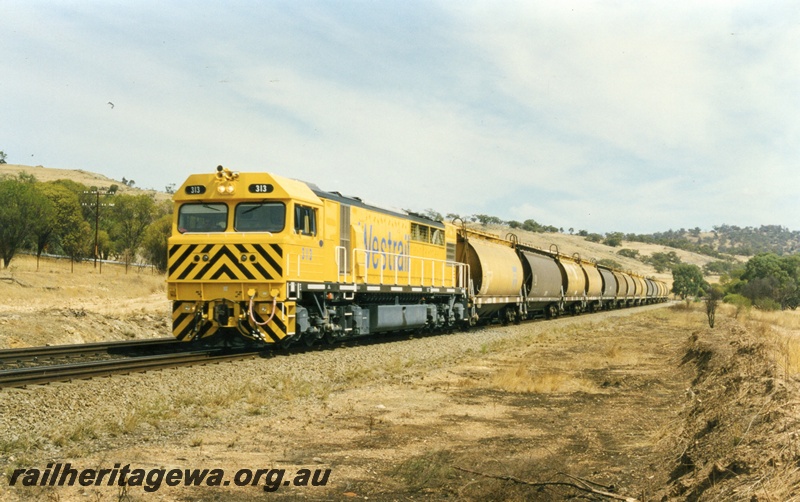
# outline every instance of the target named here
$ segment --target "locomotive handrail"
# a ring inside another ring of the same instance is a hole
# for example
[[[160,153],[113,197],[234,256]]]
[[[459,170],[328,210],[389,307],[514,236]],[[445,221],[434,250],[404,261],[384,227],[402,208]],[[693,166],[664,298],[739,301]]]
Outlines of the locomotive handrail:
[[[409,286],[418,284],[423,286],[438,287],[448,287],[448,276],[452,287],[465,288],[467,273],[467,264],[452,261],[419,257],[396,253],[378,252],[361,248],[354,248],[352,252],[352,261],[353,265],[350,276],[353,284],[361,283],[369,284],[371,275],[377,275],[377,284],[382,285],[388,284],[388,279],[392,280],[392,285],[401,285],[401,281]],[[389,270],[395,272],[387,277],[386,270],[389,263],[393,266]],[[419,264],[419,270],[418,275],[411,271]],[[379,260],[377,264],[370,263],[376,256]]]
[[[348,264],[347,261],[347,249],[343,246],[335,246],[335,260],[337,268],[337,281],[342,282],[346,281],[347,277]],[[344,264],[344,268],[342,268],[342,261]]]

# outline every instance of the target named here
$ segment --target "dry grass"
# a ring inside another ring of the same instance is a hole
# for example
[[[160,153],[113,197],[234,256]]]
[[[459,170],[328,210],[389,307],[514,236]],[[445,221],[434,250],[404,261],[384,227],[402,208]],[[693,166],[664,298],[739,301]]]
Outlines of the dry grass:
[[[800,375],[800,311],[789,310],[779,311],[764,311],[753,308],[745,309],[737,309],[734,305],[720,304],[717,310],[718,319],[728,319],[754,335],[756,339],[765,342],[770,357],[781,371],[781,375],[785,378],[792,378]],[[705,305],[701,302],[694,302],[687,307],[685,303],[677,304],[671,309],[680,314],[674,317],[677,322],[682,323],[691,333],[707,327],[705,313]]]
[[[502,370],[495,374],[490,382],[493,387],[512,393],[533,393],[542,394],[583,392],[592,393],[597,392],[597,387],[590,381],[574,376],[570,373],[549,371],[535,372],[530,372],[526,364],[521,364],[516,367]]]
[[[4,279],[0,284],[0,301],[15,303],[26,303],[33,301],[37,304],[63,305],[63,300],[81,300],[111,296],[122,299],[137,299],[156,294],[165,295],[165,277],[157,273],[150,267],[129,267],[127,273],[123,264],[103,264],[99,262],[96,269],[92,260],[72,263],[68,260],[44,257],[40,259],[38,272],[35,256],[21,254],[14,257],[7,269],[0,269],[0,278]],[[48,303],[54,299],[61,299],[61,302]]]
[[[773,359],[785,378],[790,378],[800,375],[800,313],[793,311],[776,311],[768,312],[751,309],[742,321],[747,328],[759,338],[767,342]]]

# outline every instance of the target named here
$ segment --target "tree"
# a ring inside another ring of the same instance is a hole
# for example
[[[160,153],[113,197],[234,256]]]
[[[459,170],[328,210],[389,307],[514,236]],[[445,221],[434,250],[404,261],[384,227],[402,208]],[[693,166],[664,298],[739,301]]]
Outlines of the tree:
[[[109,235],[107,231],[102,229],[98,231],[98,255],[100,259],[107,260],[111,252],[113,244]]]
[[[115,206],[111,216],[113,220],[112,237],[119,246],[119,250],[123,255],[126,266],[126,270],[131,261],[135,256],[142,242],[145,230],[152,223],[156,216],[157,210],[153,199],[147,195],[132,196],[128,195],[117,195],[115,201]]]
[[[62,250],[71,258],[71,271],[74,272],[74,262],[82,258],[87,256],[91,253],[93,244],[92,240],[86,237],[92,234],[92,227],[86,221],[80,220],[76,222],[75,226],[68,229],[65,234],[61,236],[61,244]]]
[[[481,214],[475,214],[474,217],[484,226],[491,224],[500,224],[503,222],[500,218],[493,216]]]
[[[614,232],[606,235],[606,237],[603,243],[609,246],[613,247],[617,247],[622,245],[623,235],[621,232]]]
[[[782,308],[796,308],[800,302],[800,290],[798,286],[800,282],[800,256],[796,255],[785,256],[781,257],[773,253],[762,253],[755,256],[748,261],[741,276],[741,281],[737,286],[738,291],[757,305],[778,305]]]
[[[622,256],[634,259],[638,259],[639,251],[637,250],[627,248],[623,248],[616,253]]]
[[[39,260],[42,253],[49,245],[53,244],[57,245],[63,237],[78,228],[83,221],[82,212],[77,193],[67,184],[59,182],[49,182],[36,185],[48,203],[41,208],[41,213],[32,226],[32,230],[35,240],[37,255],[37,271],[39,267]]]
[[[443,216],[438,212],[431,208],[427,208],[422,214],[426,217],[432,220],[437,221],[443,221]]]
[[[723,298],[724,294],[723,288],[717,284],[709,286],[706,298],[706,309],[709,327],[714,329],[716,308],[719,300]]]
[[[145,259],[154,266],[160,272],[166,272],[167,266],[168,238],[171,232],[172,226],[172,214],[165,214],[148,226],[144,236],[142,246]]]
[[[604,266],[615,269],[621,269],[622,267],[619,263],[614,260],[606,258],[597,261],[598,266],[599,265]]]
[[[30,231],[36,248],[37,263],[36,266],[37,272],[39,269],[40,257],[45,248],[49,245],[56,235],[56,203],[54,200],[55,191],[48,188],[50,187],[37,186],[37,188],[43,196],[42,203],[37,209],[38,215],[32,219]]]
[[[649,257],[642,259],[645,263],[649,263],[655,268],[658,273],[661,273],[667,270],[674,269],[675,266],[681,264],[681,259],[674,251],[670,251],[667,253],[659,252],[655,252]]]
[[[708,286],[704,280],[701,269],[697,265],[689,264],[679,264],[672,268],[673,278],[673,283],[672,292],[685,300],[690,297],[694,297],[702,295],[704,291]]]
[[[5,152],[1,151],[0,152],[0,164],[6,164],[6,158],[7,156]]]
[[[4,268],[8,268],[11,261],[17,252],[25,243],[31,234],[31,230],[34,220],[40,213],[40,208],[47,203],[42,194],[35,188],[35,177],[28,175],[22,175],[18,178],[12,177],[0,179],[0,232],[0,257],[4,262]]]
[[[533,219],[526,219],[522,224],[522,229],[527,231],[536,232],[544,232],[544,227]]]

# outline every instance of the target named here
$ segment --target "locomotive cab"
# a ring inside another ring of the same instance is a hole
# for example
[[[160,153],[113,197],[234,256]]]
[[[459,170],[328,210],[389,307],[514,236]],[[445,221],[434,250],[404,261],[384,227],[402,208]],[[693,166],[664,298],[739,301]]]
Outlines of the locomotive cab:
[[[173,302],[173,335],[182,340],[194,340],[215,335],[218,331],[235,332],[252,339],[272,343],[284,341],[295,335],[295,303],[287,300],[286,276],[288,266],[312,279],[322,273],[320,262],[326,252],[332,256],[334,248],[327,249],[318,224],[323,205],[305,183],[264,173],[235,173],[220,166],[215,175],[191,175],[173,198],[176,205],[172,235],[168,242],[168,296]]]

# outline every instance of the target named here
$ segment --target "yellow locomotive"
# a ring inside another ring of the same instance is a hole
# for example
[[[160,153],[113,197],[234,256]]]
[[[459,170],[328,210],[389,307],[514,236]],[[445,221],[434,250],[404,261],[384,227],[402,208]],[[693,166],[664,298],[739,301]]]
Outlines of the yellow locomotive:
[[[287,344],[300,340],[311,343],[324,337],[330,341],[375,333],[455,326],[464,320],[467,297],[467,267],[455,260],[457,230],[455,226],[400,211],[380,208],[334,192],[324,192],[311,184],[266,173],[235,173],[219,165],[215,174],[190,176],[173,197],[176,207],[172,233],[168,243],[168,295],[173,304],[173,334],[181,340],[194,340],[232,331],[261,342]]]
[[[176,206],[171,237],[168,242],[168,296],[173,304],[173,335],[187,341],[236,334],[261,343],[288,345],[300,341],[311,344],[320,339],[332,341],[387,332],[449,329],[494,321],[507,322],[666,301],[667,289],[663,282],[608,268],[552,249],[545,251],[519,242],[513,234],[503,238],[404,211],[382,208],[336,192],[324,192],[315,185],[266,173],[237,173],[218,165],[216,173],[191,175],[173,197]]]

